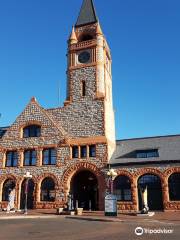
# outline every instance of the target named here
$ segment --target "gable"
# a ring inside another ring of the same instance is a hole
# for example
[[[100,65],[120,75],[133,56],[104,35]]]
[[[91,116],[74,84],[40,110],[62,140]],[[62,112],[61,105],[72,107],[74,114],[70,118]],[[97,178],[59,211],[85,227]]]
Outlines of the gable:
[[[2,141],[9,140],[18,140],[27,141],[27,139],[22,139],[23,128],[29,125],[37,125],[41,126],[41,136],[39,139],[40,141],[48,139],[53,143],[57,141],[62,141],[66,136],[67,138],[67,134],[62,127],[57,124],[48,114],[48,112],[44,109],[36,102],[35,98],[32,98],[30,102],[26,107],[23,112],[19,115],[13,124],[7,130],[2,138]],[[34,139],[33,137],[32,142]]]

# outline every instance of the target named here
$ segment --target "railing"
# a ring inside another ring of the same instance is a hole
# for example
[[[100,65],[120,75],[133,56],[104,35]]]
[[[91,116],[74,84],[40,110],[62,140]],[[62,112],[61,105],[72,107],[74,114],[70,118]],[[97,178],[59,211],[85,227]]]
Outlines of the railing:
[[[96,40],[94,39],[92,40],[91,40],[80,42],[76,44],[71,45],[70,48],[72,50],[77,48],[81,48],[96,44]]]

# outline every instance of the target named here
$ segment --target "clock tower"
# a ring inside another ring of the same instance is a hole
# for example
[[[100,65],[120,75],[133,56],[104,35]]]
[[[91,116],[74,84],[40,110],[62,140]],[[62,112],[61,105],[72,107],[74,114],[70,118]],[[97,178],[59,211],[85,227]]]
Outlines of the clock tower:
[[[103,122],[103,135],[107,138],[109,151],[108,158],[110,159],[115,148],[115,130],[113,105],[112,96],[112,84],[111,63],[112,63],[110,50],[100,25],[94,5],[93,0],[84,0],[75,26],[73,26],[72,31],[68,40],[68,52],[67,56],[68,60],[67,77],[67,97],[64,105],[84,103],[85,102],[95,106],[99,112],[98,106],[102,105],[103,111],[103,117],[99,121]]]

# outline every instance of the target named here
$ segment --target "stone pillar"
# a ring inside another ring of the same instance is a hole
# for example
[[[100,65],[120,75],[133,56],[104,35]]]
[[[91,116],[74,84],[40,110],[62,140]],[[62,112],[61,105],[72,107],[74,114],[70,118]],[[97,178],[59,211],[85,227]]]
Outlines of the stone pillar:
[[[164,210],[168,209],[169,195],[168,182],[168,178],[164,177],[162,184],[162,190],[163,204]]]
[[[81,158],[81,148],[82,147],[78,146],[78,158]]]
[[[43,148],[39,148],[38,150],[37,148],[37,159],[36,166],[38,167],[43,165]]]
[[[4,167],[5,169],[6,163],[6,151],[3,150],[1,153],[2,161],[1,165],[3,169]]]
[[[24,150],[23,149],[19,149],[18,152],[18,167],[23,167],[24,163]]]
[[[89,145],[87,145],[87,159],[89,159]]]
[[[138,211],[139,210],[138,203],[139,203],[138,194],[137,184],[134,182],[132,183],[131,184],[132,197],[133,207],[134,209],[132,210]]]

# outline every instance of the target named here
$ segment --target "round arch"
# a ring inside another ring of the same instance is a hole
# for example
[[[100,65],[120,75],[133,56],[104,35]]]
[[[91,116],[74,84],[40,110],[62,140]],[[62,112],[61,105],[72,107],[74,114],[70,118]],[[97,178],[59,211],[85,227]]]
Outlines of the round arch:
[[[173,172],[168,178],[168,184],[169,200],[172,201],[180,201],[180,172]]]
[[[150,210],[163,210],[163,197],[162,184],[162,180],[159,175],[153,172],[146,172],[138,177],[137,182],[138,201],[139,205],[139,210],[142,210],[143,208],[143,198],[144,194],[143,193],[145,190],[146,188],[147,198],[147,204]]]
[[[37,180],[37,187],[36,194],[37,202],[40,202],[41,200],[41,196],[40,198],[41,194],[41,187],[42,183],[45,178],[50,178],[54,181],[55,187],[55,197],[56,195],[56,191],[59,187],[59,183],[57,177],[53,174],[49,173],[45,173],[41,175],[40,175]]]
[[[91,163],[87,163],[82,162],[69,166],[69,168],[64,172],[62,180],[63,187],[66,200],[70,190],[71,181],[74,175],[79,172],[84,171],[88,171],[95,175],[96,179],[97,177],[98,189],[98,206],[99,210],[103,210],[104,208],[104,196],[106,185],[105,181],[105,177],[104,175],[97,166]]]

